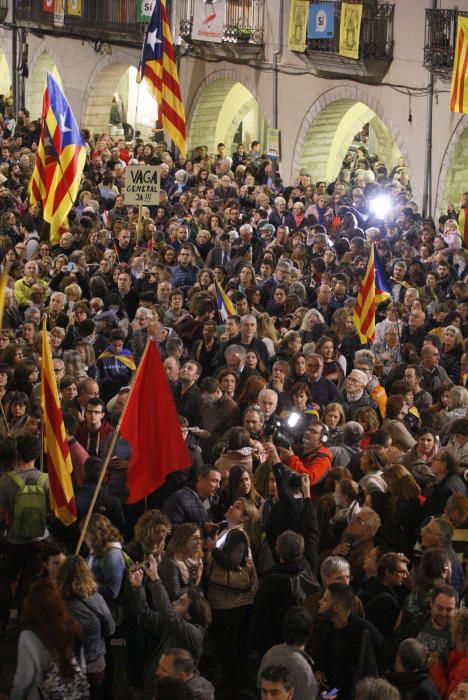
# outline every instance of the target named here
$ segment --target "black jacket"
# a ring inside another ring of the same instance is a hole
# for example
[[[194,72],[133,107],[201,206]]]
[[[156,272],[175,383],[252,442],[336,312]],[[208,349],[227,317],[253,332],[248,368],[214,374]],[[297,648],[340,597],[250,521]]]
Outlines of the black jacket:
[[[434,485],[433,490],[423,505],[421,512],[421,519],[442,514],[444,510],[447,501],[450,496],[456,493],[466,496],[466,486],[461,477],[456,474],[448,474],[442,481]]]
[[[373,577],[368,580],[364,586],[360,597],[365,609],[366,617],[382,634],[385,638],[389,637],[392,633],[400,611],[400,602],[394,590],[384,585],[378,577]]]
[[[293,530],[304,537],[304,556],[315,574],[318,570],[318,555],[319,535],[315,507],[310,499],[295,498],[289,484],[289,477],[291,473],[282,463],[277,463],[273,468],[278,491],[278,500],[272,506],[264,527],[270,549],[275,559],[279,563],[276,553],[276,539],[286,530]]]
[[[398,672],[394,671],[388,674],[387,679],[391,685],[397,688],[401,696],[401,700],[440,700],[440,696],[426,669],[412,672]]]
[[[197,385],[193,384],[183,395],[181,391],[181,385],[179,382],[174,389],[174,398],[178,413],[187,419],[190,427],[198,427],[201,419],[201,409],[202,401],[200,391]]]
[[[282,628],[284,617],[288,609],[301,604],[307,595],[319,591],[320,587],[306,560],[302,558],[301,560],[275,565],[271,571],[262,582],[255,598],[252,610],[252,646],[262,656],[273,646],[284,642]]]
[[[316,670],[324,672],[329,686],[340,688],[340,698],[346,700],[352,697],[357,682],[365,677],[379,676],[376,660],[383,641],[382,635],[371,623],[350,613],[348,625],[340,630],[336,630],[331,622],[327,622],[324,635],[318,647],[315,660],[316,664]]]

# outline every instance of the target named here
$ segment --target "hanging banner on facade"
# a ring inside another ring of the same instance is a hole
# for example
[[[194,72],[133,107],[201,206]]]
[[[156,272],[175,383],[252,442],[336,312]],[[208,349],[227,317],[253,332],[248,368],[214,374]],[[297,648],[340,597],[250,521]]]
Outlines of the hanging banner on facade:
[[[126,167],[125,188],[125,205],[128,206],[156,205],[160,203],[160,166],[134,165],[130,165]]]
[[[328,39],[334,37],[334,9],[335,5],[331,3],[321,3],[312,5],[310,5],[307,33],[307,37],[311,39]]]
[[[136,21],[142,23],[148,23],[150,19],[153,12],[156,0],[137,0],[136,5]]]
[[[55,0],[54,15],[54,26],[60,27],[64,27],[65,4],[65,0]]]
[[[223,40],[223,31],[226,7],[226,0],[194,0],[193,9],[193,20],[191,37],[193,40],[206,41],[221,43]]]
[[[362,4],[351,4],[343,2],[341,6],[340,34],[339,49],[339,54],[356,60],[359,58],[359,46],[360,32],[362,13]]]
[[[67,7],[67,14],[73,15],[76,16],[82,16],[82,0],[68,0]]]
[[[279,129],[273,128],[267,128],[267,140],[266,153],[269,157],[274,158],[280,158],[280,133]]]
[[[291,0],[288,39],[288,47],[291,51],[304,52],[305,50],[307,31],[307,26],[309,7],[309,0]]]
[[[43,0],[43,11],[53,13],[55,10],[55,0]]]

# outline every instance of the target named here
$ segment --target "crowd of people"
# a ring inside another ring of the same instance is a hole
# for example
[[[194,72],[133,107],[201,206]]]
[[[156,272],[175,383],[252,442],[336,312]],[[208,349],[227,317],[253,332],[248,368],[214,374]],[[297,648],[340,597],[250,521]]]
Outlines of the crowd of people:
[[[0,158],[0,258],[8,277],[0,339],[0,634],[4,643],[18,640],[17,663],[10,699],[88,698],[112,700],[117,638],[123,640],[128,698],[223,699],[338,700],[465,700],[468,692],[468,621],[465,562],[467,534],[468,400],[467,380],[468,290],[467,254],[454,206],[437,220],[421,217],[402,158],[391,170],[362,141],[353,143],[334,182],[316,181],[303,169],[291,185],[283,184],[275,162],[263,155],[261,143],[239,144],[232,155],[222,142],[214,155],[201,145],[190,159],[172,156],[166,143],[127,142],[84,133],[88,155],[79,193],[58,244],[51,244],[40,206],[31,204],[28,190],[40,128],[24,111],[2,122]],[[132,447],[118,436],[79,554],[75,554],[79,535],[147,340],[158,346],[192,463],[173,473],[143,502],[128,504],[125,483]],[[51,514],[41,438],[41,341],[45,316],[69,449],[78,519],[67,528]],[[388,280],[390,298],[376,309],[375,342],[362,344],[352,315],[373,242]],[[123,190],[129,162],[161,165],[161,204],[140,209],[125,205]],[[217,286],[229,299],[233,309],[219,308]],[[468,205],[468,194],[462,194],[460,210]]]

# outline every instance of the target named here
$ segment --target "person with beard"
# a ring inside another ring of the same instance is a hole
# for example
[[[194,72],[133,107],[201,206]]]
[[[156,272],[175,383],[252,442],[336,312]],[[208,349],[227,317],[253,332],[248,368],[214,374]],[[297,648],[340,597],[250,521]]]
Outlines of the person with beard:
[[[123,228],[116,236],[115,247],[119,262],[127,264],[132,256],[134,251],[134,247],[131,241],[131,234],[127,228]]]
[[[322,689],[339,688],[339,700],[350,700],[356,685],[362,678],[370,676],[378,677],[379,673],[377,662],[377,656],[383,641],[382,635],[371,623],[355,615],[352,611],[354,596],[351,586],[341,583],[333,583],[328,588],[319,602],[319,614],[326,619],[324,634],[315,658],[316,666],[315,677]]]
[[[198,427],[201,420],[201,412],[202,400],[200,391],[197,382],[200,377],[202,369],[199,363],[194,360],[188,360],[181,368],[179,374],[179,381],[174,390],[174,398],[178,412],[188,420],[190,427]]]

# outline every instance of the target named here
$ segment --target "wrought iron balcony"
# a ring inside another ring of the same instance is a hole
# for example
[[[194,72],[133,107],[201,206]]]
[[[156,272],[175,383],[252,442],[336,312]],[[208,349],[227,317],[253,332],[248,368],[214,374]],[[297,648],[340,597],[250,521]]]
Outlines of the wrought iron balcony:
[[[141,45],[146,25],[137,21],[136,8],[137,0],[99,0],[95,2],[82,2],[82,16],[73,15],[66,13],[61,16],[51,12],[45,12],[43,8],[44,4],[43,0],[16,0],[15,14],[17,25],[26,26],[34,30],[66,36],[75,36],[79,38],[98,40],[120,44],[135,45]]]
[[[457,28],[457,20],[458,16],[468,17],[468,12],[461,12],[456,10],[440,9],[426,9],[425,35],[424,54],[424,64],[426,68],[445,77],[449,77],[452,71],[453,67]]]
[[[359,56],[358,60],[351,59],[341,56],[339,52],[341,12],[341,2],[331,2],[334,14],[334,30],[333,37],[325,39],[307,39],[305,56],[313,65],[319,74],[324,76],[350,74],[359,74],[370,80],[378,81],[382,79],[389,67],[393,59],[394,37],[393,39],[394,5],[378,0],[368,0],[364,3],[360,0],[346,0],[349,2],[363,5],[359,42]],[[310,5],[320,4],[323,0],[311,0]]]
[[[240,44],[244,47],[249,46],[263,46],[264,16],[264,0],[227,0],[226,5],[223,29],[223,44]],[[192,31],[194,7],[194,0],[180,0],[180,35],[186,42],[193,42],[191,37]]]

